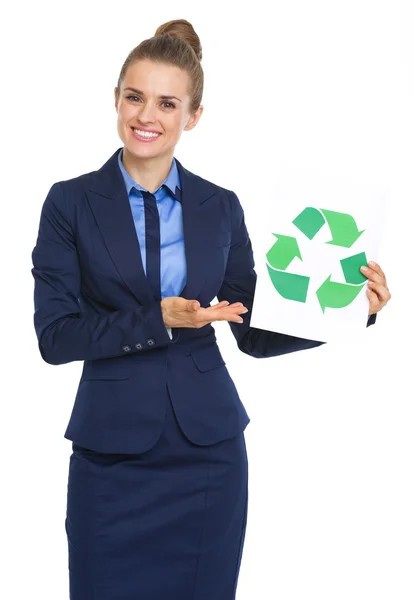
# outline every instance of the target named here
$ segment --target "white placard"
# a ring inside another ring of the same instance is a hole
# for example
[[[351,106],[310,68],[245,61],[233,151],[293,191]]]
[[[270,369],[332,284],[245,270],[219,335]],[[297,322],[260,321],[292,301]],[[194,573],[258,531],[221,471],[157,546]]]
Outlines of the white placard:
[[[366,328],[369,304],[366,292],[366,278],[358,281],[359,267],[354,264],[363,259],[377,261],[385,214],[390,192],[385,188],[328,178],[319,179],[299,176],[277,181],[271,188],[271,195],[266,205],[261,238],[255,245],[255,260],[258,277],[251,322],[253,327],[321,341],[338,341],[353,338]]]

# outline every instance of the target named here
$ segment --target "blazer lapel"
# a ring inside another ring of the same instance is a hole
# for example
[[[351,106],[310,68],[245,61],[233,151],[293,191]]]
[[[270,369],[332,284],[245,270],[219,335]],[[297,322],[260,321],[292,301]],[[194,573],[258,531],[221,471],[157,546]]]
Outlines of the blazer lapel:
[[[95,173],[87,196],[98,226],[102,234],[109,253],[123,281],[141,304],[154,302],[145,274],[142,262],[141,253],[125,184],[117,162],[117,156],[121,149],[120,147],[105,164]]]
[[[215,219],[210,218],[216,213],[217,218],[220,213],[213,210],[210,205],[207,211],[208,201],[213,201],[213,196],[218,201],[216,192],[217,187],[190,172],[183,167],[176,158],[182,188],[181,195],[186,263],[187,267],[187,276],[186,285],[179,296],[189,299],[196,299],[201,291],[205,275],[209,268],[209,246],[212,240],[212,235],[217,231]]]

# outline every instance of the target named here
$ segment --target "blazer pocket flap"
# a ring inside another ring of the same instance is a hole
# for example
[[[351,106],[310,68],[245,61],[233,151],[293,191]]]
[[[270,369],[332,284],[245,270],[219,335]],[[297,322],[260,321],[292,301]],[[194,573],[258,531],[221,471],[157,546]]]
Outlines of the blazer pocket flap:
[[[133,366],[129,360],[123,357],[118,358],[106,359],[101,359],[85,362],[82,377],[82,381],[95,380],[122,380],[129,379],[132,373]]]
[[[211,345],[206,347],[195,349],[191,351],[191,355],[195,364],[197,368],[200,372],[205,372],[218,367],[223,366],[226,364],[222,357],[219,349],[217,345]]]

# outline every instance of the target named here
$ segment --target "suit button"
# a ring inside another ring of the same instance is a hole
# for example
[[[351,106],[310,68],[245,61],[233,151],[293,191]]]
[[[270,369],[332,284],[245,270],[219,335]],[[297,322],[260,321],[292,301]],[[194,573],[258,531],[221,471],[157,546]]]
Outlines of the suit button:
[[[148,347],[149,346],[154,346],[155,344],[155,340],[151,338],[147,340]]]
[[[124,345],[122,348],[123,351],[126,352],[130,352],[131,350],[131,346],[127,345]]]
[[[135,343],[135,348],[138,350],[142,350],[143,348],[143,344],[139,343],[137,343],[136,345]]]

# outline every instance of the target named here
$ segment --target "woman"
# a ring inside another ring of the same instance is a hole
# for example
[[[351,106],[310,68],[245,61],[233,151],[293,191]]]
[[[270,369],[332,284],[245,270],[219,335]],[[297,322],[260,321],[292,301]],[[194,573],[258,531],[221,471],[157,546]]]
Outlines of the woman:
[[[73,411],[64,437],[73,441],[69,472],[66,526],[69,549],[70,589],[71,600],[231,600],[235,595],[246,525],[248,466],[243,432],[249,420],[217,346],[212,321],[227,320],[242,352],[262,358],[318,346],[317,342],[251,328],[249,322],[256,280],[251,246],[237,195],[187,171],[172,155],[183,131],[194,129],[202,114],[203,76],[199,38],[186,20],[168,22],[131,52],[123,66],[115,92],[119,136],[124,144],[99,170],[53,185],[43,205],[38,238],[33,254],[35,286],[35,326],[43,359],[52,364],[85,360]],[[371,324],[390,296],[379,265],[368,269]],[[209,306],[216,295],[220,303]]]

